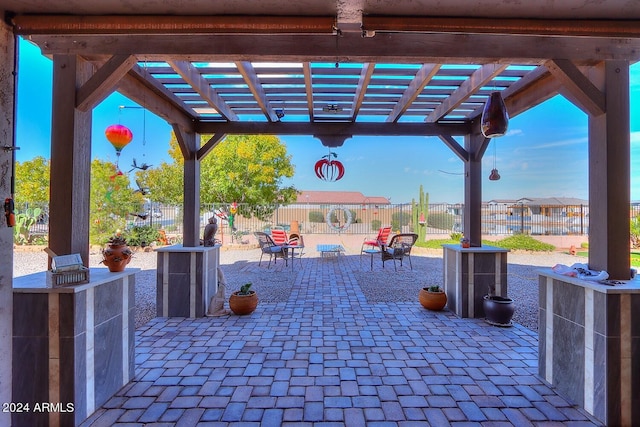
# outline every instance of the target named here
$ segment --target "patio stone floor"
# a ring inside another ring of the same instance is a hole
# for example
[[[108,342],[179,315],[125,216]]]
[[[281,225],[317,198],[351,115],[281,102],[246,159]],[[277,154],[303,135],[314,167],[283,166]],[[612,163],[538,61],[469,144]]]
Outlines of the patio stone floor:
[[[599,426],[583,411],[559,395],[537,376],[537,334],[517,324],[511,328],[498,328],[476,319],[459,319],[449,311],[429,312],[415,302],[368,304],[353,274],[359,260],[358,255],[327,258],[305,258],[293,270],[282,263],[275,267],[283,274],[295,275],[294,286],[288,301],[281,303],[260,303],[252,315],[199,318],[155,318],[136,332],[136,377],[81,425],[86,427],[115,426],[483,426]]]

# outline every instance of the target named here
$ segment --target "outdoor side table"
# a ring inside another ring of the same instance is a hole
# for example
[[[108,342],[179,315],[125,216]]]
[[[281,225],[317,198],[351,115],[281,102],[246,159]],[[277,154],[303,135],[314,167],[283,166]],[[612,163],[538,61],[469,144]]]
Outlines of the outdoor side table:
[[[341,253],[346,252],[342,245],[332,244],[317,244],[317,251],[321,253],[321,257],[323,258],[327,255],[328,256],[334,256],[338,257]]]
[[[364,254],[369,254],[370,256],[370,270],[372,270],[373,266],[373,262],[374,256],[381,253],[381,251],[377,249],[365,249],[361,251],[361,257],[363,253]],[[361,258],[360,264],[362,263],[362,259]]]
[[[285,245],[282,247],[288,251],[290,250],[291,252],[291,256],[292,272],[293,270],[293,266],[295,257],[295,253],[296,249],[301,250],[305,249],[304,248],[304,246],[296,245]]]

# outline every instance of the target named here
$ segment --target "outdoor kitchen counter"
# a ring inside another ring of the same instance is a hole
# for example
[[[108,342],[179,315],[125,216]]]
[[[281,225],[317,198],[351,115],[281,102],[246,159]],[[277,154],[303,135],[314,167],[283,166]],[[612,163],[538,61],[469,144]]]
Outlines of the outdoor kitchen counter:
[[[640,425],[640,358],[632,358],[632,348],[640,349],[640,280],[636,279],[612,286],[605,285],[591,280],[584,280],[554,273],[551,268],[539,269],[539,375],[566,396],[607,425]]]
[[[77,426],[133,378],[135,369],[135,274],[141,269],[129,267],[122,272],[112,273],[105,268],[91,268],[89,283],[56,287],[46,287],[46,271],[13,278],[13,401],[28,404],[31,410],[12,414],[13,425],[62,425]],[[42,403],[55,405],[51,411],[43,410]]]
[[[447,307],[458,316],[464,318],[484,318],[483,297],[489,293],[500,296],[507,297],[507,259],[508,249],[485,245],[478,247],[463,248],[457,244],[443,244],[443,255],[444,289],[447,294]]]

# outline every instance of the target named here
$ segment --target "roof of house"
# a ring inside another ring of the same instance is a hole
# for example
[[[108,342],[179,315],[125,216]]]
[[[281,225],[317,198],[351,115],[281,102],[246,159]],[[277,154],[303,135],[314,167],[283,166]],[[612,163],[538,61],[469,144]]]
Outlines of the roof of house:
[[[518,199],[516,203],[520,203],[528,205],[543,206],[554,206],[577,205],[586,205],[589,203],[588,200],[578,198],[568,197],[550,197],[546,198],[524,198]]]
[[[307,203],[314,204],[367,204],[386,205],[390,204],[389,200],[381,196],[365,196],[363,193],[355,191],[301,191],[297,197],[297,204],[303,204]]]

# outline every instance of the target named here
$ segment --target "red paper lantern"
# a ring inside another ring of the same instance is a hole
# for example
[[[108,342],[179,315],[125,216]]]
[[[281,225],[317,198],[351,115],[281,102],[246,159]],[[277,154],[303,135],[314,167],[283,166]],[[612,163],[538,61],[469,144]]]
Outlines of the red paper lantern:
[[[113,145],[116,150],[118,156],[122,150],[125,146],[131,142],[133,135],[131,131],[126,127],[122,125],[116,124],[118,125],[112,125],[106,128],[105,135],[107,139]]]
[[[331,156],[336,157],[338,156],[334,153],[329,153],[328,155],[324,156],[318,161],[315,163],[314,170],[317,177],[322,180],[327,181],[333,182],[339,180],[344,176],[345,170],[344,165],[339,161],[331,158]]]

